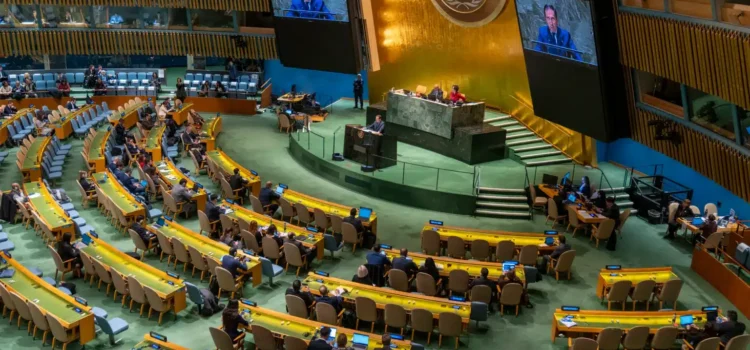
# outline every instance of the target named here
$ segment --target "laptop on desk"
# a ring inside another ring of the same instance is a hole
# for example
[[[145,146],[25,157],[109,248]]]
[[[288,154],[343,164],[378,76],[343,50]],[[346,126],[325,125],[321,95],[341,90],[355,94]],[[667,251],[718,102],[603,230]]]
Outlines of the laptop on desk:
[[[367,222],[369,221],[372,214],[372,208],[360,207],[359,212],[359,218],[363,221]]]
[[[362,334],[354,333],[352,338],[353,348],[360,349],[367,349],[369,342],[369,336]]]

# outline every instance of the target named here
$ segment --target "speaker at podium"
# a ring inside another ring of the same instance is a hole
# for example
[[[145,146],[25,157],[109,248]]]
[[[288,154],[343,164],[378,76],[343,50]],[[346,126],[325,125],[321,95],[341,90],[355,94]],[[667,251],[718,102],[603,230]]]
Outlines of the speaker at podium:
[[[395,137],[385,134],[381,135],[366,131],[362,125],[354,124],[347,124],[345,128],[344,149],[344,158],[365,165],[371,166],[378,169],[389,167],[397,164],[397,141]]]

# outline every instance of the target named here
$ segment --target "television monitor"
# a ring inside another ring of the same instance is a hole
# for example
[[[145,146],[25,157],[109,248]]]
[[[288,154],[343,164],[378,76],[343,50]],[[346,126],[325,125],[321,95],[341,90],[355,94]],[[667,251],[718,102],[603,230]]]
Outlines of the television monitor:
[[[554,186],[557,184],[558,177],[553,175],[547,174],[543,174],[542,181],[542,183],[547,185]]]
[[[359,217],[363,220],[368,222],[372,213],[372,208],[360,207],[359,212]]]
[[[345,22],[349,22],[349,15],[348,11],[347,0],[272,0],[273,11],[275,17],[295,18],[305,20],[338,21]]]

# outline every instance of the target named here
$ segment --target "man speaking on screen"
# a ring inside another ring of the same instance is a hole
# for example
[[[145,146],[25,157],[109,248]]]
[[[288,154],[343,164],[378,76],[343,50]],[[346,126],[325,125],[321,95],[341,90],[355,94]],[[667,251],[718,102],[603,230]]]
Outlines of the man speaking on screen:
[[[288,17],[312,18],[317,19],[334,20],[334,17],[326,6],[324,0],[292,0],[292,4],[289,12],[288,13]]]
[[[582,61],[582,57],[578,52],[569,32],[559,27],[558,22],[557,12],[554,6],[549,4],[544,6],[544,12],[545,20],[547,25],[540,28],[536,44],[534,50],[548,53],[554,55],[570,58],[578,61]]]

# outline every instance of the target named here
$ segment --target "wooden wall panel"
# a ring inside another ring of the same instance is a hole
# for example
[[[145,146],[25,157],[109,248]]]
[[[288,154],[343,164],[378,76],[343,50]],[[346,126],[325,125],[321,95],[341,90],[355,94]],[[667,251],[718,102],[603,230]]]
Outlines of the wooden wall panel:
[[[620,47],[621,61],[624,65],[657,75],[684,84],[734,103],[746,109],[750,109],[750,36],[745,33],[658,17],[624,12],[619,12],[617,16],[618,36]]]
[[[237,48],[230,36],[210,33],[195,33],[114,31],[34,30],[13,30],[11,31],[0,31],[0,51],[5,55],[37,55],[50,54],[57,55],[90,54],[163,55],[183,55],[192,54],[208,56],[245,58],[254,59],[277,59],[275,37],[242,36],[248,46],[244,48]]]
[[[183,0],[179,1],[171,0],[5,0],[6,3],[23,5],[38,4],[45,6],[49,5],[58,6],[108,6],[131,7],[149,7],[172,8],[184,8],[214,10],[230,10],[260,12],[271,12],[270,1],[266,0]]]

